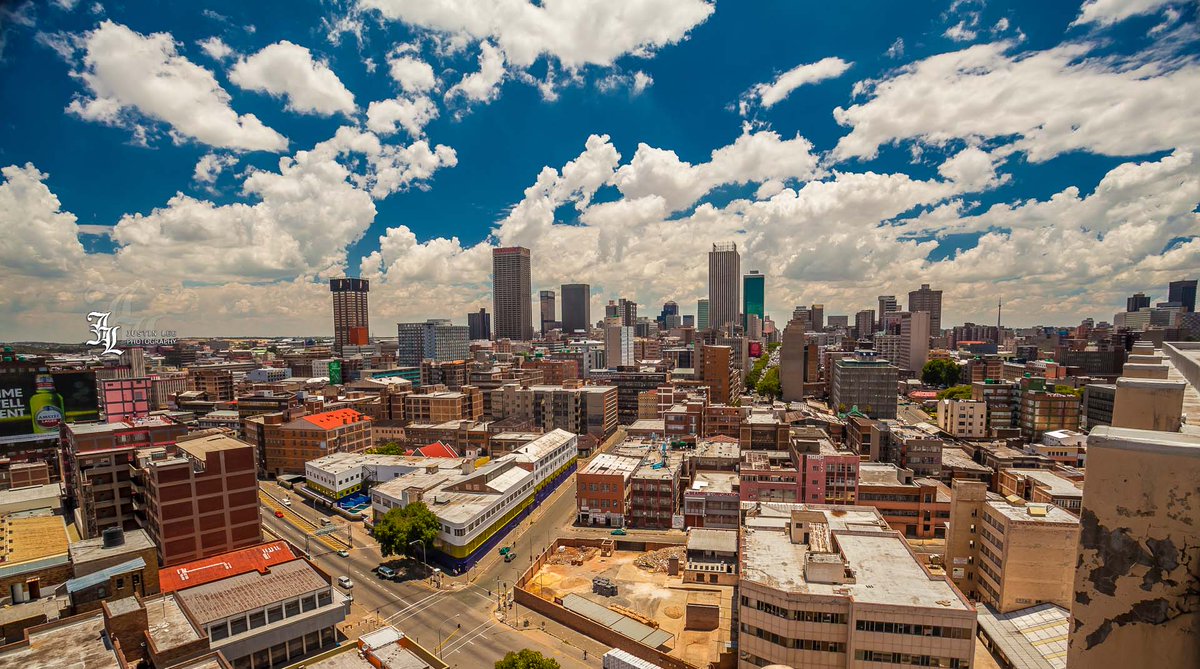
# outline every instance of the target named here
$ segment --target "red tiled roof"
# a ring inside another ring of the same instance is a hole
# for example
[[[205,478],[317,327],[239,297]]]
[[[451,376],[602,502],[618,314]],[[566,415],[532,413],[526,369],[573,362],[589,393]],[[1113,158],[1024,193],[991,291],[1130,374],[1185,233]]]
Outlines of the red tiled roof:
[[[461,457],[453,448],[438,441],[432,444],[416,449],[416,454],[423,457],[438,458],[456,458]]]
[[[727,436],[728,435],[716,435],[718,436],[704,438],[700,441],[716,443],[733,443],[735,444],[740,443],[739,439]]]
[[[299,419],[310,423],[324,430],[331,430],[346,424],[367,420],[371,420],[368,417],[353,409],[341,409],[317,414],[304,416]]]
[[[297,559],[286,542],[276,541],[244,549],[221,554],[200,560],[165,568],[160,571],[160,591],[165,594],[246,573],[255,572],[266,573],[270,567]]]

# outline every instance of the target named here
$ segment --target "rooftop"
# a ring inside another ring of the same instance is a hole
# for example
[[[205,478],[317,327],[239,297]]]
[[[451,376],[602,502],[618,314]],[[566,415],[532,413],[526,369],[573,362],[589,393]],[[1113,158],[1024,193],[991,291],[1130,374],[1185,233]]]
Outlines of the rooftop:
[[[687,493],[707,493],[724,494],[735,493],[740,480],[738,473],[728,472],[701,472],[697,473]]]
[[[902,485],[900,478],[900,468],[893,463],[875,462],[862,462],[859,466],[859,486],[897,486]]]
[[[700,439],[692,453],[692,457],[707,458],[715,458],[738,459],[741,453],[741,449],[737,440],[726,438],[720,438]]]
[[[346,425],[363,421],[370,421],[370,418],[353,409],[340,409],[336,410],[304,416],[287,423],[284,427],[292,429],[310,429],[314,427],[324,430],[332,430]]]
[[[168,426],[179,424],[164,416],[153,415],[121,422],[109,423],[70,423],[66,425],[68,431],[75,434],[98,434],[128,430],[140,428]]]
[[[30,486],[0,491],[0,508],[10,507],[26,509],[31,508],[56,508],[61,506],[60,498],[63,491],[60,483],[55,482],[47,484]]]
[[[1083,491],[1075,483],[1056,474],[1049,470],[1033,469],[1015,471],[1049,488],[1049,493],[1056,497],[1082,497]]]
[[[159,650],[173,648],[199,640],[202,636],[183,611],[175,595],[167,595],[143,602],[147,612],[150,636]]]
[[[275,541],[163,569],[160,572],[160,590],[165,593],[169,593],[250,572],[264,573],[274,566],[296,558],[285,541]]]
[[[450,466],[456,469],[461,463],[463,458],[435,458],[412,455],[390,455],[337,452],[308,461],[306,465],[327,473],[337,475],[367,466],[386,466],[399,467],[410,466],[416,468],[435,463],[430,460],[436,460],[437,464]],[[446,463],[440,462],[447,459]]]
[[[945,579],[931,576],[910,552],[901,536],[890,529],[876,510],[868,507],[764,503],[746,503],[747,521],[742,533],[742,580],[760,583],[776,589],[816,595],[848,597],[860,602],[900,606],[913,606],[969,612],[971,608]],[[853,574],[853,582],[829,583],[808,581],[803,566],[809,561],[810,545],[817,549],[812,551],[818,562],[841,558]],[[792,542],[789,531],[792,511],[818,512],[824,516],[824,545],[820,539],[821,532],[815,533],[809,544]]]
[[[687,550],[694,550],[732,553],[736,553],[738,548],[738,534],[736,530],[711,529],[707,528],[693,528],[688,531],[687,538]]]
[[[1045,523],[1078,525],[1080,521],[1077,517],[1053,504],[1019,503],[1015,504],[1005,499],[989,499],[986,504],[994,510],[1012,521],[1019,522]]]
[[[584,469],[580,470],[579,474],[592,474],[621,475],[627,480],[641,463],[641,458],[619,456],[608,453],[600,453],[590,460]]]
[[[113,547],[105,547],[103,543],[103,537],[85,540],[71,544],[69,549],[71,562],[77,567],[77,574],[79,565],[85,564],[99,560],[109,559],[125,555],[130,555],[144,551],[156,551],[156,547],[145,530],[124,531],[124,543]]]
[[[263,608],[276,603],[328,589],[330,585],[315,569],[302,559],[295,559],[272,567],[265,573],[254,571],[217,580],[178,591],[177,595],[191,613],[197,622],[203,625],[241,613]]]
[[[0,666],[28,669],[114,669],[121,667],[105,632],[104,615],[98,610],[93,615],[77,619],[72,619],[66,624],[56,625],[41,630],[28,632],[28,642],[14,647],[7,652],[0,652]]]
[[[56,556],[65,556],[69,549],[69,541],[63,517],[56,515],[0,515],[0,567],[6,568],[23,563]]]
[[[986,604],[977,606],[979,629],[1018,667],[1025,669],[1065,669],[1067,665],[1068,638],[1070,621],[1070,611],[1051,603],[1045,603],[1003,615]]]
[[[236,439],[224,434],[212,434],[192,439],[182,439],[177,442],[178,448],[199,460],[206,460],[208,454],[223,451],[249,448],[254,449],[253,445]]]

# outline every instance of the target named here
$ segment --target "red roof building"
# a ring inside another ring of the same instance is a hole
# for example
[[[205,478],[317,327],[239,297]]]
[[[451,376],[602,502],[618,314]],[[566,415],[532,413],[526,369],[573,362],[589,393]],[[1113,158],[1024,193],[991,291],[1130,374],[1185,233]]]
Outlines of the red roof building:
[[[165,594],[251,572],[267,573],[272,567],[298,558],[285,541],[275,541],[190,562],[160,570],[160,591]]]

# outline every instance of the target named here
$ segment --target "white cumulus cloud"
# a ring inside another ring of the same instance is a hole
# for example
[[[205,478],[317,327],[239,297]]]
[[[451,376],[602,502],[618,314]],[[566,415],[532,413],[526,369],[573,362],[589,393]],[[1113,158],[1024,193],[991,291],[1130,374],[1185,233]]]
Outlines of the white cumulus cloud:
[[[388,59],[390,77],[398,83],[405,92],[412,93],[425,93],[437,87],[438,81],[432,67],[426,62],[416,57],[405,55],[399,55]]]
[[[1111,25],[1135,16],[1150,14],[1162,7],[1173,2],[1175,0],[1086,0],[1082,6],[1080,12],[1073,25],[1095,24],[1101,26]]]
[[[210,58],[220,61],[224,60],[234,54],[233,49],[226,44],[220,37],[214,36],[209,37],[209,38],[202,40],[197,43],[201,48]]]
[[[241,88],[287,98],[287,109],[302,113],[312,113],[327,116],[337,113],[352,114],[356,109],[354,97],[325,62],[314,59],[309,49],[287,41],[282,41],[266,47],[250,57],[240,59],[230,71],[230,80]]]
[[[446,92],[445,97],[447,101],[460,97],[472,102],[489,102],[495,99],[499,93],[499,87],[505,76],[505,55],[500,49],[488,42],[482,42],[480,46],[479,65],[479,70],[466,75]]]
[[[403,98],[374,101],[369,104],[367,112],[367,128],[380,136],[392,135],[401,127],[414,139],[423,136],[425,126],[438,116],[438,110],[435,103],[428,96],[420,96],[411,99]]]
[[[264,124],[253,114],[237,114],[229,105],[229,96],[210,72],[177,53],[175,41],[168,33],[155,33],[145,37],[125,26],[105,20],[94,30],[84,35],[85,52],[79,77],[90,94],[73,99],[67,110],[83,119],[134,129],[135,135],[146,132],[134,111],[145,117],[166,123],[178,134],[215,147],[248,150],[283,151],[287,146],[287,139]]]
[[[852,64],[836,57],[828,57],[814,63],[800,65],[779,75],[773,82],[757,84],[745,94],[744,99],[752,101],[756,100],[763,108],[769,108],[788,97],[796,89],[804,85],[813,84],[826,80],[839,77],[849,69]]]

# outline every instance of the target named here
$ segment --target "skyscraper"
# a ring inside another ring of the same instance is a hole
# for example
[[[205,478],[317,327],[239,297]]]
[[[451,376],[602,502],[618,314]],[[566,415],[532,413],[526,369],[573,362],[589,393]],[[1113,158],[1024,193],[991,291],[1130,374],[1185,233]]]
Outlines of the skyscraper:
[[[918,311],[916,312],[900,312],[900,343],[899,360],[895,361],[901,369],[915,372],[919,375],[928,358],[931,328],[930,323],[931,317],[928,312]]]
[[[637,322],[637,305],[636,301],[624,298],[620,298],[618,305],[618,314],[622,320],[622,325],[629,326],[635,326]]]
[[[1187,313],[1195,313],[1197,289],[1197,280],[1182,280],[1169,282],[1169,294],[1168,301],[1181,303]]]
[[[743,311],[745,328],[749,329],[749,315],[756,315],[761,320],[765,319],[765,276],[757,270],[752,270],[743,277]]]
[[[897,299],[894,295],[879,295],[878,300],[879,309],[877,313],[878,317],[877,327],[877,331],[883,331],[885,328],[886,318],[887,314],[899,311]]]
[[[544,338],[548,330],[555,328],[555,292],[552,290],[543,290],[539,292],[540,310],[540,332]]]
[[[707,330],[710,326],[710,300],[701,298],[697,301],[696,330]]]
[[[909,292],[908,312],[926,312],[930,314],[930,321],[929,328],[932,335],[937,336],[941,334],[942,290],[931,290],[929,284],[922,284],[919,290]]]
[[[741,264],[740,257],[735,242],[714,243],[709,254],[709,325],[711,329],[719,330],[724,328],[729,324],[739,324]]]
[[[490,315],[485,308],[480,308],[478,312],[468,313],[468,323],[469,335],[471,340],[491,340],[491,320]]]
[[[368,302],[369,280],[357,278],[330,278],[330,289],[333,295],[334,350],[340,354],[344,345],[367,345],[369,337],[369,321]]]
[[[1128,298],[1126,312],[1136,312],[1142,308],[1146,308],[1150,306],[1150,297],[1141,292],[1138,292]]]
[[[803,320],[792,319],[784,329],[780,354],[780,376],[782,397],[783,401],[801,401],[804,396],[815,392],[820,384],[818,349],[815,342],[806,337],[806,324]]]
[[[875,325],[875,310],[860,310],[855,316],[855,337],[860,338],[868,337],[873,333]]]
[[[571,333],[578,331],[586,331],[591,328],[590,303],[590,286],[586,284],[563,284],[561,288],[562,304],[561,325],[564,332]]]
[[[679,317],[679,311],[678,304],[673,301],[668,301],[663,304],[660,314],[656,319],[662,329],[667,329],[679,326],[682,321]]]
[[[825,328],[824,308],[824,304],[812,304],[810,310],[812,324],[811,325],[813,331],[821,331]]]
[[[501,247],[493,249],[493,309],[495,324],[495,337],[524,341],[533,340],[531,288],[531,268],[530,249],[522,247]]]
[[[605,343],[606,365],[608,369],[614,369],[620,366],[635,365],[634,342],[634,327],[619,325],[606,325],[605,330]]]

